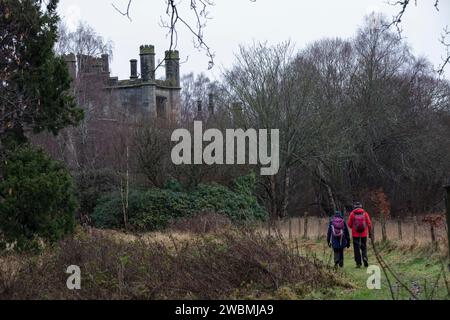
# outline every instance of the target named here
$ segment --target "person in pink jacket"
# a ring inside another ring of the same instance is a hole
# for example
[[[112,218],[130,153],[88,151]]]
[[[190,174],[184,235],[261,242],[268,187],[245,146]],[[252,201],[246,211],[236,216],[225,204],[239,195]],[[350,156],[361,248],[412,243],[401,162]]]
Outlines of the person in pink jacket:
[[[372,228],[372,223],[369,214],[362,208],[362,204],[356,201],[353,206],[354,210],[350,214],[349,219],[347,224],[352,231],[352,235],[354,251],[354,258],[356,263],[356,267],[360,268],[363,262],[365,267],[368,267],[367,246],[367,238]]]

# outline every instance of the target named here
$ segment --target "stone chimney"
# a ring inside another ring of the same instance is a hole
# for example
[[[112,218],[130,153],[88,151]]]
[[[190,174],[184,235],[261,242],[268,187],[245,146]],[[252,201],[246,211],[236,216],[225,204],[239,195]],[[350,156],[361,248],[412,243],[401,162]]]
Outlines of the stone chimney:
[[[210,115],[213,115],[214,113],[215,106],[214,105],[214,95],[213,93],[209,93],[208,98],[208,110]]]
[[[165,63],[166,81],[169,81],[171,85],[172,86],[176,87],[180,87],[180,78],[179,57],[179,53],[177,50],[173,51],[169,51],[165,51]]]
[[[64,55],[64,59],[67,65],[70,77],[73,79],[77,78],[76,77],[76,59],[75,54],[71,53],[70,54]]]
[[[236,122],[240,122],[241,121],[243,116],[242,111],[243,111],[242,104],[241,102],[233,102],[232,105],[231,109],[234,121]]]
[[[137,60],[135,59],[131,59],[130,62],[130,79],[136,79],[138,78],[137,73]]]
[[[197,113],[194,119],[194,120],[198,120],[202,121],[203,119],[202,106],[202,102],[199,98],[196,103],[197,103]]]
[[[140,53],[141,73],[141,77],[143,81],[154,81],[155,79],[155,53],[154,46],[152,45],[142,45],[140,48]]]
[[[107,54],[103,54],[101,55],[102,63],[102,71],[106,73],[108,73],[110,72],[109,67],[109,55]]]

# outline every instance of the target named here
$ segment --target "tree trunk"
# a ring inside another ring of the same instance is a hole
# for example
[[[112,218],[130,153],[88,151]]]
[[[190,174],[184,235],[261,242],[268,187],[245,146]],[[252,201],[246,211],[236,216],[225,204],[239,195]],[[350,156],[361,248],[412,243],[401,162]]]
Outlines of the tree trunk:
[[[401,242],[402,238],[402,222],[400,218],[399,217],[397,221],[398,227],[398,238]]]
[[[285,171],[284,184],[284,189],[283,202],[282,206],[281,215],[282,217],[286,217],[287,215],[287,210],[289,202],[289,198],[290,182],[290,169],[288,168],[287,167]]]
[[[380,223],[381,222],[382,239],[383,242],[386,242],[387,240],[387,235],[386,224],[386,220],[383,214],[382,215]]]
[[[337,208],[336,203],[335,203],[332,190],[331,187],[328,182],[323,171],[323,166],[322,162],[319,162],[318,167],[318,171],[320,179],[322,183],[325,187],[326,189],[329,202],[330,205],[333,211],[333,215]]]
[[[128,221],[129,199],[129,151],[128,140],[126,143],[126,157],[125,162],[126,160],[125,166],[126,164],[125,183],[125,187],[123,184],[123,179],[122,174],[120,178],[121,180],[121,194],[122,202],[123,218],[124,226],[125,230],[128,230]]]
[[[332,190],[329,184],[327,182],[326,186],[327,192],[329,198],[330,204],[333,210],[333,214],[337,211],[337,207],[335,202],[334,199]]]
[[[271,193],[271,218],[275,220],[276,219],[278,215],[277,210],[277,206],[276,187],[276,180],[275,176],[271,176],[270,178],[270,182],[271,188],[270,187]]]

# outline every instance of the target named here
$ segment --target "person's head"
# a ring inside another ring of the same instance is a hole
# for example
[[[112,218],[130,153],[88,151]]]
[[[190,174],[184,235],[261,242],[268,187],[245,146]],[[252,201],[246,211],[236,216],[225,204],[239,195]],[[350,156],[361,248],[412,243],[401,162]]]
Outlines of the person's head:
[[[342,218],[343,214],[338,210],[335,211],[335,216],[341,216]]]
[[[356,202],[353,203],[353,209],[358,209],[362,208],[362,204],[361,203],[356,201]]]

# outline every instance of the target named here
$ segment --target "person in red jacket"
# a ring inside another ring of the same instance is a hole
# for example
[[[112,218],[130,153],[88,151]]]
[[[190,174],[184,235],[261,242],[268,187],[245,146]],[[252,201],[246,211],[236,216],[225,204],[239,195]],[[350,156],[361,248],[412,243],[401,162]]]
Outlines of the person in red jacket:
[[[367,238],[372,229],[372,223],[369,214],[362,208],[362,204],[356,201],[353,206],[354,210],[350,214],[349,219],[347,224],[352,231],[352,235],[354,251],[354,258],[356,263],[356,267],[360,268],[363,262],[365,267],[368,267],[367,246]]]

